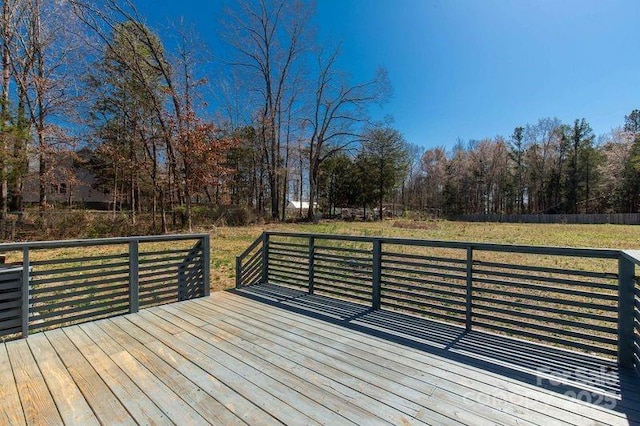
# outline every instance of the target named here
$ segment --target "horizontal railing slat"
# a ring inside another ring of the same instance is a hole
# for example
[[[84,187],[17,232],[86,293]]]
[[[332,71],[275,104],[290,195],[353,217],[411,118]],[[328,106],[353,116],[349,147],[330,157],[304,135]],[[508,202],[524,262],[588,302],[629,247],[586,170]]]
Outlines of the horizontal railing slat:
[[[499,316],[476,312],[474,314],[475,321],[479,325],[484,325],[498,322],[509,325],[506,328],[517,334],[523,329],[533,329],[551,334],[560,334],[569,337],[610,345],[616,345],[617,341],[613,338],[609,338],[593,334],[588,334],[556,327],[552,327],[531,322],[525,322]],[[572,341],[566,341],[565,345],[571,345]],[[514,328],[514,326],[518,326],[520,328]]]
[[[564,269],[538,266],[534,265],[522,265],[474,260],[473,262],[474,266],[480,266],[504,269],[511,269],[525,271],[539,272],[552,274],[580,276],[590,278],[599,278],[617,280],[618,278],[617,273],[607,272],[599,272],[570,269]]]
[[[323,275],[316,275],[316,284],[321,284],[325,283],[332,284],[344,284],[345,288],[354,289],[358,289],[364,293],[369,294],[371,291],[371,284],[362,283],[349,280],[341,279],[335,279],[329,276]]]
[[[71,284],[64,284],[70,280],[66,280],[54,284],[56,285],[42,285],[34,286],[30,291],[33,296],[41,297],[41,295],[48,294],[54,292],[58,293],[70,290],[84,288],[94,286],[102,286],[114,283],[124,283],[128,284],[128,277],[124,276],[114,278],[102,279],[93,281],[87,280],[79,283],[75,282]],[[72,281],[78,281],[76,280],[71,280]]]
[[[306,252],[288,250],[278,249],[272,249],[270,248],[269,252],[270,258],[276,256],[288,258],[307,259],[308,257],[308,251]]]
[[[301,277],[303,280],[308,278],[308,273],[309,272],[292,269],[278,268],[279,267],[270,266],[270,270],[276,272],[283,274],[286,274],[295,277]]]
[[[296,243],[281,241],[274,240],[270,240],[270,246],[277,247],[288,247],[303,248],[307,248],[309,244]]]
[[[129,265],[128,262],[116,262],[118,263],[105,264],[101,264],[78,266],[63,268],[36,270],[31,272],[31,277],[58,275],[63,274],[97,270],[107,270],[111,268],[127,267]]]
[[[461,282],[460,279],[458,283],[450,281],[439,281],[422,278],[401,276],[397,275],[387,274],[383,272],[381,275],[382,280],[387,284],[394,286],[401,285],[410,288],[420,289],[423,288],[432,288],[433,286],[444,287],[451,289],[457,289],[463,292],[466,292],[466,285]],[[405,283],[398,281],[402,279]],[[424,285],[415,285],[415,283]]]
[[[439,295],[452,297],[455,299],[447,299],[454,302],[459,297],[460,301],[465,301],[465,293],[458,293],[438,288],[433,288],[417,287],[408,285],[391,283],[387,281],[383,281],[384,284],[393,284],[394,288],[388,285],[383,286],[383,294],[393,293],[394,294],[400,294],[417,298],[426,297],[431,297],[431,293]],[[396,288],[397,287],[402,287],[402,289]]]
[[[13,309],[9,310],[0,310],[0,317],[3,321],[3,323],[7,321],[7,319],[14,319],[16,318],[20,319],[21,311],[20,309]]]
[[[352,273],[350,274],[348,269],[332,267],[324,265],[316,265],[313,272],[317,275],[323,274],[343,278],[347,278],[353,280],[363,281],[371,283],[371,272],[367,273],[367,272],[355,274]]]
[[[464,275],[448,274],[440,272],[430,271],[412,271],[402,268],[398,268],[387,266],[383,264],[381,268],[383,273],[386,271],[391,271],[397,273],[412,273],[418,275],[425,276],[436,277],[444,279],[449,279],[459,281],[466,281],[466,276]]]
[[[45,278],[35,278],[31,280],[31,285],[35,288],[39,288],[40,286],[57,285],[66,282],[74,282],[80,280],[86,280],[96,278],[119,276],[128,275],[128,269],[122,269],[108,270],[92,273],[86,273],[74,275],[68,275],[59,277]]]
[[[394,305],[403,306],[404,303],[408,306],[419,306],[423,308],[429,308],[429,311],[424,311],[422,312],[429,315],[436,311],[446,311],[455,314],[459,315],[462,319],[465,315],[465,311],[462,309],[450,306],[433,304],[423,300],[408,300],[404,298],[397,297],[387,294],[382,296],[382,305],[387,307],[389,299],[394,302],[399,302],[403,304],[394,303],[396,304]]]
[[[354,286],[342,286],[336,285],[331,281],[323,280],[319,280],[316,284],[316,289],[322,290],[327,288],[334,289],[342,294],[349,295],[353,294],[361,296],[370,301],[370,291],[365,290]]]
[[[320,261],[334,262],[338,262],[345,263],[351,265],[365,267],[371,267],[372,261],[368,258],[360,257],[344,256],[330,253],[326,252],[322,252],[316,251],[315,256],[315,260]]]
[[[149,251],[145,251],[141,250],[138,254],[140,259],[141,258],[155,256],[161,256],[169,254],[182,254],[183,256],[191,252],[192,249],[173,249],[163,250]]]
[[[277,271],[275,272],[270,272],[270,276],[272,275],[273,277],[290,280],[299,284],[303,286],[307,286],[308,282],[306,280],[299,276],[293,276],[290,274],[281,273]]]
[[[356,269],[340,266],[334,264],[322,263],[315,263],[313,268],[317,271],[324,271],[340,273],[345,273],[350,275],[354,278],[359,278],[371,280],[372,273],[372,269]]]
[[[144,268],[153,266],[156,264],[161,264],[163,263],[167,265],[179,265],[183,263],[186,257],[174,256],[170,257],[164,257],[144,258],[140,257],[138,263],[140,268]],[[200,254],[197,254],[194,258],[195,260],[199,259]]]
[[[498,304],[511,307],[512,308],[518,308],[541,311],[562,315],[572,316],[587,319],[597,320],[603,322],[617,323],[617,317],[613,315],[608,316],[601,314],[592,313],[579,311],[574,309],[572,310],[555,308],[538,304],[536,305],[531,305],[511,300],[505,300],[494,298],[490,298],[474,295],[474,302],[480,302]],[[614,312],[613,310],[608,313]]]
[[[65,257],[53,259],[31,261],[30,264],[33,266],[43,266],[63,264],[70,263],[80,263],[96,261],[113,260],[125,258],[128,258],[128,253],[124,252],[125,253],[121,253],[106,255],[91,256],[79,257]]]
[[[395,258],[420,260],[434,262],[449,263],[461,265],[466,265],[466,259],[449,258],[429,255],[423,255],[412,253],[402,253],[389,251],[385,250],[383,254],[384,256],[383,261],[393,261]]]
[[[307,283],[302,283],[298,281],[292,280],[291,280],[277,276],[270,278],[270,282],[281,285],[290,286],[297,288],[305,288],[307,287]]]
[[[452,265],[429,263],[423,263],[407,261],[392,260],[387,258],[386,256],[383,256],[383,266],[391,270],[409,270],[415,273],[419,273],[425,269],[429,270],[430,269],[443,270],[466,273],[466,267],[450,266]],[[398,268],[397,266],[387,266],[387,264],[407,266],[415,268],[417,269]]]
[[[329,246],[316,244],[314,249],[321,251],[332,251],[352,253],[363,254],[367,256],[372,256],[372,250],[360,249],[353,248],[347,247],[333,246]]]
[[[494,279],[478,277],[474,275],[473,279],[474,283],[481,283],[502,286],[516,287],[520,289],[525,289],[542,291],[546,292],[564,294],[568,295],[607,301],[617,301],[618,297],[616,294],[608,294],[575,290],[568,288],[556,287],[532,284],[523,282],[494,280]],[[479,292],[486,288],[483,287],[478,289]]]
[[[614,284],[564,279],[553,277],[547,277],[536,275],[507,272],[487,269],[480,269],[474,268],[473,271],[474,275],[485,275],[487,276],[528,280],[540,282],[559,284],[570,286],[587,287],[594,289],[602,289],[606,290],[617,291],[617,282]]]
[[[298,263],[288,262],[269,262],[269,268],[275,270],[288,270],[302,272],[308,274],[308,266],[304,266]]]
[[[21,300],[17,297],[11,298],[7,298],[3,296],[0,300],[0,310],[7,310],[20,307],[21,305]]]
[[[510,309],[506,309],[488,305],[475,303],[474,306],[475,312],[482,311],[507,315],[516,317],[529,319],[537,321],[569,326],[587,330],[598,331],[604,333],[615,335],[617,332],[617,328],[598,325],[579,321],[575,321],[554,317],[546,317],[530,313]]]
[[[422,303],[425,299],[431,302],[441,302],[442,306],[455,305],[463,306],[466,300],[462,299],[457,301],[438,296],[430,295],[426,298],[413,297],[409,298],[405,296],[407,296],[407,292],[397,292],[384,292],[383,297],[393,298],[393,300],[399,301],[401,300],[407,303]]]
[[[535,295],[524,293],[515,294],[511,292],[500,290],[486,288],[473,290],[480,292],[490,294],[510,297],[515,298],[524,299],[552,304],[561,304],[588,309],[599,310],[606,312],[617,312],[617,307],[612,305],[599,304],[595,303],[577,301],[570,299],[564,299],[561,301],[556,298]]]
[[[69,291],[48,296],[40,296],[32,302],[38,304],[50,302],[63,299],[63,300],[84,295],[94,295],[94,297],[108,297],[118,294],[118,290],[128,290],[128,282],[121,281],[115,285],[99,287],[100,288],[91,288],[83,290]],[[98,296],[99,294],[109,292],[108,294]],[[76,300],[72,300],[73,303],[81,303]],[[55,306],[51,305],[46,308],[52,308]]]

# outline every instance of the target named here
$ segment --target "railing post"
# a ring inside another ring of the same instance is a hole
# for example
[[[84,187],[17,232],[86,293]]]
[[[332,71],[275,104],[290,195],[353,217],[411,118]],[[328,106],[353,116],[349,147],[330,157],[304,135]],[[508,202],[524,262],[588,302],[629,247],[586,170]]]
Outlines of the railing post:
[[[139,264],[139,241],[134,239],[129,242],[129,312],[134,313],[139,311],[139,284],[138,280]]]
[[[309,271],[308,294],[314,294],[314,276],[315,270],[314,272],[315,265],[314,267],[315,247],[315,238],[312,234],[309,238],[309,247],[308,262],[309,266],[308,271]]]
[[[205,297],[210,296],[210,289],[211,291],[210,282],[211,253],[210,250],[210,235],[208,234],[202,237],[201,244],[202,244],[203,280],[203,296]]]
[[[635,266],[633,262],[622,255],[618,261],[618,355],[618,365],[625,368],[633,368],[634,360],[634,314]]]
[[[30,272],[29,249],[26,245],[23,249],[22,276],[22,295],[21,318],[21,332],[23,338],[27,338],[29,333],[29,300]]]
[[[242,268],[241,256],[236,256],[236,264],[235,262],[236,270],[236,288],[241,288],[242,284],[241,280]]]
[[[269,274],[268,265],[269,243],[269,235],[267,232],[263,232],[262,239],[262,284],[268,284],[268,272]]]
[[[381,306],[381,266],[382,244],[379,239],[373,239],[373,259],[372,270],[373,274],[372,279],[372,310],[379,310]]]
[[[471,331],[472,327],[472,300],[473,268],[473,248],[470,246],[467,247],[466,272],[466,314],[465,325],[467,331]]]

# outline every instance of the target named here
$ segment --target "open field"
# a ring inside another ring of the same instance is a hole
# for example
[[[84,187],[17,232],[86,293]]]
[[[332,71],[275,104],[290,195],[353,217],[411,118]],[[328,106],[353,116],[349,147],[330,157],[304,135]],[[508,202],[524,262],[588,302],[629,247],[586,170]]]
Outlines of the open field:
[[[397,237],[439,240],[461,241],[550,246],[640,249],[640,226],[626,225],[591,225],[474,223],[441,221],[425,222],[398,220],[389,220],[381,222],[342,222],[334,221],[315,224],[278,224],[233,228],[217,228],[211,231],[212,266],[211,277],[212,292],[232,287],[234,283],[235,256],[240,253],[265,230],[292,232],[318,233]],[[582,262],[592,262],[587,259]]]
[[[209,230],[211,237],[211,282],[212,292],[235,286],[235,256],[239,254],[265,230],[292,232],[396,237],[457,241],[484,242],[512,244],[578,247],[617,248],[631,248],[640,249],[640,226],[626,225],[593,225],[475,223],[440,221],[431,221],[388,220],[381,222],[351,222],[329,221],[316,224],[269,224],[261,226],[235,227],[220,227]],[[90,249],[41,250],[35,254],[33,260],[50,259],[62,256],[79,257]],[[90,248],[92,255],[104,254],[115,248],[103,247]],[[21,252],[6,253],[8,262],[20,262]],[[152,245],[155,250],[162,249],[162,243]]]

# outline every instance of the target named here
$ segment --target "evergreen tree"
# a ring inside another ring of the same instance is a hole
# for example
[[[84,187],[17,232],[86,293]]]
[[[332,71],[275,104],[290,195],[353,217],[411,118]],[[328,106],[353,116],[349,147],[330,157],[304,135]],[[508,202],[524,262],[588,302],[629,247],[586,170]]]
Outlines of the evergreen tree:
[[[364,157],[363,161],[369,164],[372,180],[376,183],[375,192],[375,198],[378,201],[379,217],[382,221],[383,215],[383,201],[401,183],[408,166],[408,155],[407,144],[403,137],[396,129],[388,128],[376,129],[372,130],[366,133],[362,144],[362,154]]]

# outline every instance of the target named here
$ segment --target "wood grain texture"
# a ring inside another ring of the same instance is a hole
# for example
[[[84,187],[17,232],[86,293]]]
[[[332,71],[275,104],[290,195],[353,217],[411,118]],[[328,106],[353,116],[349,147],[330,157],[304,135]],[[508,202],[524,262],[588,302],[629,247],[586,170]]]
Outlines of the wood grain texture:
[[[0,424],[15,425],[25,425],[25,419],[16,385],[14,376],[5,345],[0,345]]]
[[[58,410],[63,420],[66,425],[99,425],[99,422],[89,406],[75,382],[49,342],[44,334],[37,334],[27,339],[28,344],[39,368],[44,373],[43,377],[54,400]]]
[[[317,296],[260,285],[272,301],[282,301],[282,308],[234,293],[215,293],[209,297],[145,309],[137,313],[45,332],[25,340],[0,343],[0,424],[229,424],[233,425],[318,424],[345,425],[359,424],[524,425],[573,424],[631,424],[640,422],[640,385],[637,380],[621,377],[626,392],[617,400],[618,411],[580,401],[524,381],[524,372],[507,375],[462,362],[457,358],[412,347],[374,332],[396,328],[399,333],[418,333],[422,323],[414,322],[404,329],[400,314],[380,311],[368,311],[366,307],[334,301]],[[528,351],[528,362],[560,362],[571,353],[561,351],[553,359],[541,345]],[[483,354],[493,342],[488,337],[466,342],[465,350]],[[302,306],[302,298],[310,298],[308,309],[326,312],[333,322],[285,306]],[[507,357],[520,359],[516,340],[502,340],[501,352]],[[434,328],[433,340],[456,337],[447,330]],[[348,321],[359,327],[345,327]]]
[[[102,424],[120,425],[132,424],[133,419],[126,409],[97,372],[68,337],[61,328],[44,333],[72,378],[96,416]]]
[[[42,375],[35,360],[32,355],[26,340],[21,340],[7,344],[7,350],[14,375],[24,414],[27,424],[39,425],[52,424],[61,424],[62,420],[56,406],[52,396],[49,391]]]

